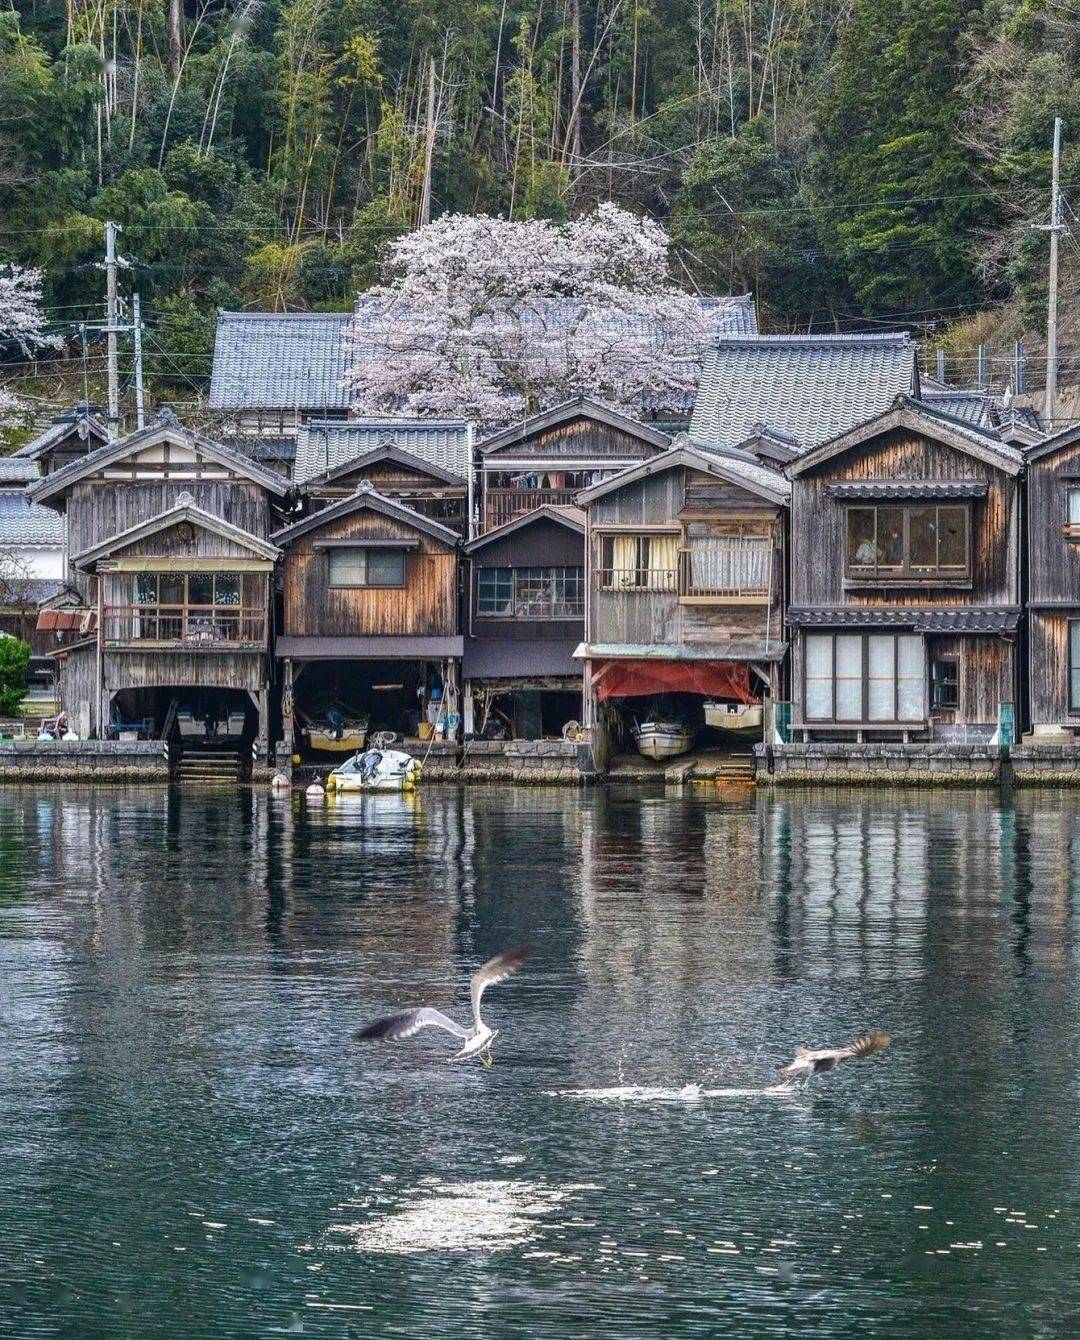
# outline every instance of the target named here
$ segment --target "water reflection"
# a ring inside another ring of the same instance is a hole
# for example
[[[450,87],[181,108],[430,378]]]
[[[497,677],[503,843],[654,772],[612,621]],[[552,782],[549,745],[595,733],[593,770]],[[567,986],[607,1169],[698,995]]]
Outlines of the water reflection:
[[[296,796],[80,789],[0,792],[0,1247],[0,1324],[19,1334],[273,1333],[464,1336],[511,1334],[524,1314],[536,1336],[914,1333],[944,1336],[984,1316],[995,1334],[1063,1333],[1075,1316],[1077,1093],[1080,981],[1073,916],[1080,841],[1071,795],[1021,793],[1008,802],[976,793],[663,794],[426,788],[415,796],[341,796],[315,806]],[[350,1035],[373,1012],[422,1000],[458,1010],[469,971],[498,948],[529,939],[539,946],[526,971],[484,999],[501,1036],[494,1070],[446,1065],[441,1039],[360,1052]],[[889,1054],[802,1097],[763,1098],[795,1043],[836,1041],[867,1026],[897,1034]]]

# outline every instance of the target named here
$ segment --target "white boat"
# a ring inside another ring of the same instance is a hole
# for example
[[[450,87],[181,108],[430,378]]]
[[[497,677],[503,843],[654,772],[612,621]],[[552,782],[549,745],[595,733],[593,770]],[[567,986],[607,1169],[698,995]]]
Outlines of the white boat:
[[[707,726],[740,735],[758,735],[762,732],[764,710],[762,705],[720,701],[705,701],[704,706],[704,718]]]
[[[338,791],[345,792],[372,790],[379,791],[412,791],[421,775],[421,765],[418,760],[401,751],[371,749],[354,755],[329,774],[326,787],[328,792]]]
[[[693,741],[693,732],[684,724],[674,720],[651,719],[634,725],[633,732],[640,753],[647,757],[658,760],[676,756],[689,750]]]

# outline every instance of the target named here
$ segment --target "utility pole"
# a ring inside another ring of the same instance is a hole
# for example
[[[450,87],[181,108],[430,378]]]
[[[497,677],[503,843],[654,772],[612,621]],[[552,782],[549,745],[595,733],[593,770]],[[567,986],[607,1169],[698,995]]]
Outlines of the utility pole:
[[[1060,162],[1062,118],[1056,117],[1054,127],[1052,174],[1051,218],[1048,230],[1050,234],[1050,258],[1047,333],[1047,359],[1044,416],[1047,422],[1047,429],[1052,432],[1056,413],[1058,370],[1057,320],[1058,294],[1059,235],[1064,230],[1061,221],[1060,178]]]
[[[419,213],[419,226],[423,226],[431,222],[432,171],[434,146],[436,129],[435,100],[436,72],[434,55],[429,61],[428,95],[424,155],[424,172]]]
[[[116,235],[119,227],[110,220],[104,224],[105,232],[107,299],[106,328],[107,342],[108,425],[109,439],[114,441],[118,434],[119,418],[119,385],[117,355],[117,335],[118,321]]]
[[[134,382],[136,413],[136,426],[139,431],[144,427],[145,418],[144,409],[142,344],[142,331],[140,297],[138,291],[132,294],[132,323],[134,342]]]

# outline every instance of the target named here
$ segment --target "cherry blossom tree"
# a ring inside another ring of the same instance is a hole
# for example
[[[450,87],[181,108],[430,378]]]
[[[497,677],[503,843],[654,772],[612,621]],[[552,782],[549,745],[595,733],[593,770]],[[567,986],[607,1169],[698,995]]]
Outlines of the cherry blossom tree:
[[[15,263],[0,267],[0,358],[17,353],[28,355],[34,348],[56,344],[55,339],[44,334],[44,314],[41,307],[42,289],[42,274],[39,270],[23,268]],[[8,386],[0,384],[0,422],[20,403]],[[0,377],[3,373],[3,364],[0,360]]]
[[[488,428],[502,425],[581,393],[631,414],[648,401],[694,393],[702,355],[717,327],[718,311],[672,284],[668,263],[668,239],[660,225],[604,203],[587,217],[562,225],[541,220],[511,221],[485,216],[448,215],[394,242],[389,249],[385,283],[360,296],[351,330],[350,384],[356,412],[472,418]]]

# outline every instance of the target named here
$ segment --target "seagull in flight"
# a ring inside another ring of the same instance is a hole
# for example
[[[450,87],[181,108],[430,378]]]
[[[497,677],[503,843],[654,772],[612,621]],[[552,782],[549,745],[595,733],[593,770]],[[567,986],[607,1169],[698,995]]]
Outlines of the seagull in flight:
[[[484,1066],[492,1065],[491,1045],[499,1030],[493,1030],[482,1021],[480,1013],[481,999],[486,988],[502,981],[518,970],[533,951],[533,945],[524,945],[503,952],[487,961],[473,976],[470,983],[470,993],[473,1018],[469,1026],[461,1025],[434,1007],[422,1007],[381,1018],[356,1033],[357,1039],[396,1041],[411,1037],[424,1027],[433,1026],[442,1028],[464,1042],[462,1048],[450,1060],[464,1060],[479,1055]]]
[[[842,1047],[826,1048],[814,1050],[803,1047],[795,1047],[795,1058],[792,1063],[779,1069],[779,1073],[790,1085],[801,1079],[808,1082],[814,1075],[831,1070],[844,1061],[863,1058],[882,1051],[889,1046],[893,1039],[891,1035],[883,1033],[866,1033],[857,1036]]]

